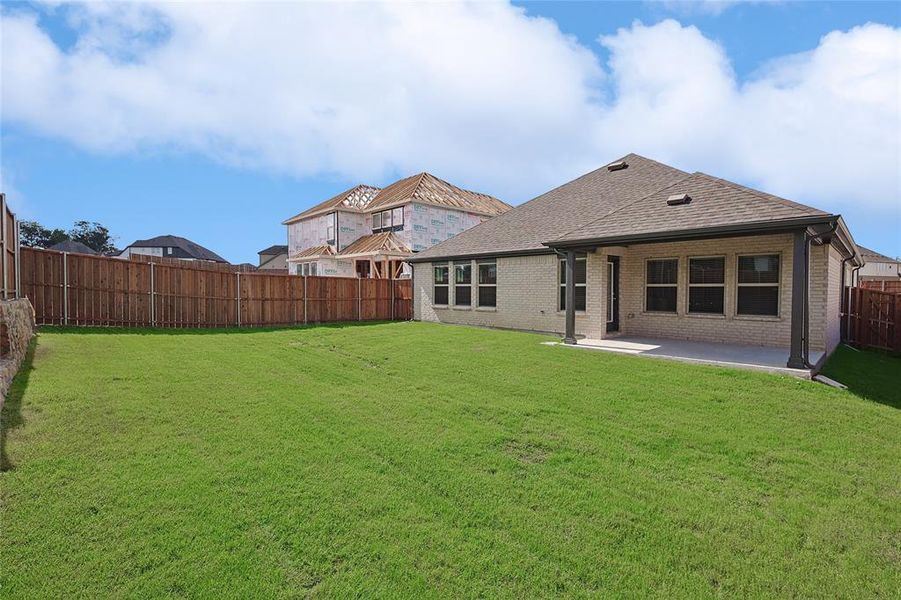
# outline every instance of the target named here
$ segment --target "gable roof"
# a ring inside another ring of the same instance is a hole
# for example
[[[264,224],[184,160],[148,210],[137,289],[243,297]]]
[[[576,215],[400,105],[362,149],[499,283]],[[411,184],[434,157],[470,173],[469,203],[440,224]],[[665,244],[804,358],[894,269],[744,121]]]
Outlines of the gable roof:
[[[274,245],[258,252],[259,255],[268,256],[276,256],[282,254],[288,253],[288,245]]]
[[[887,256],[865,247],[858,245],[861,255],[866,262],[881,263],[897,263],[901,261]]]
[[[624,205],[549,242],[551,247],[580,241],[627,240],[634,237],[755,224],[772,224],[806,218],[831,217],[829,213],[702,173],[696,172],[642,198]],[[691,199],[686,203],[670,205],[668,199],[686,194]]]
[[[137,240],[127,247],[150,247],[154,248],[161,247],[172,247],[174,250],[172,255],[167,255],[179,258],[192,258],[200,260],[207,260],[216,262],[227,263],[225,259],[208,249],[190,240],[179,236],[169,235],[163,235],[143,240]]]
[[[65,240],[50,247],[49,249],[61,252],[87,254],[96,255],[100,254],[98,252],[84,244],[83,243],[71,240]]]
[[[339,256],[343,256],[363,254],[376,254],[380,253],[391,254],[410,254],[409,248],[392,232],[382,232],[363,236],[338,253]]]
[[[510,210],[511,206],[489,195],[462,189],[428,173],[424,172],[400,180],[382,189],[367,207],[367,211],[381,210],[412,202],[446,207],[487,216],[495,216]]]
[[[288,257],[291,259],[306,258],[310,258],[324,256],[333,256],[335,253],[329,245],[320,245],[304,249]]]
[[[688,173],[636,154],[629,154],[613,162],[625,162],[628,167],[610,172],[605,166],[584,175],[463,232],[416,255],[415,261],[448,257],[530,253],[545,253],[549,251],[544,244],[586,224],[601,216],[688,176]]]
[[[379,188],[362,184],[344,191],[329,199],[306,210],[286,220],[281,224],[287,225],[311,217],[332,212],[339,209],[351,211],[363,209],[368,205],[380,190]]]

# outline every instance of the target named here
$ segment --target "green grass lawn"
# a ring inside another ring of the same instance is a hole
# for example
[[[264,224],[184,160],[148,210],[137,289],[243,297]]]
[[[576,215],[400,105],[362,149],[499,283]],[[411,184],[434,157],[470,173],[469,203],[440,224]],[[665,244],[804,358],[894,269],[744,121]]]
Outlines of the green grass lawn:
[[[303,595],[418,597],[652,596],[895,597],[901,586],[901,417],[897,406],[794,378],[541,345],[538,335],[410,323],[245,332],[41,331],[30,368],[20,373],[3,413],[2,534],[2,597],[294,597]],[[901,389],[901,369],[885,375],[888,385]]]

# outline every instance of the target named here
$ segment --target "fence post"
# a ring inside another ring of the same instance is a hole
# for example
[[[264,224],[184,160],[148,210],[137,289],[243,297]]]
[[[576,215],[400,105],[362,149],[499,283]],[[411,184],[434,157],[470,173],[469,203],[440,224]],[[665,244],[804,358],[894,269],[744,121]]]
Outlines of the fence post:
[[[21,289],[21,279],[20,274],[21,270],[20,265],[21,265],[20,254],[20,224],[17,218],[15,222],[16,226],[16,234],[15,257],[15,272],[16,298],[22,298]]]
[[[240,327],[241,325],[241,283],[240,272],[236,272],[236,293],[237,315],[237,326]]]
[[[7,281],[8,277],[7,268],[7,214],[6,197],[4,193],[0,197],[0,213],[3,213],[0,217],[0,230],[2,230],[2,254],[2,269],[3,289],[3,298],[8,300],[8,286]]]
[[[152,261],[150,264],[150,315],[151,327],[156,327],[155,314],[155,277],[154,264]]]
[[[390,319],[391,321],[395,320],[395,293],[396,279],[389,280],[390,288]]]
[[[306,326],[308,319],[307,307],[308,287],[308,279],[302,276],[301,278],[303,285],[303,321]]]
[[[64,312],[63,319],[63,324],[68,325],[68,282],[67,259],[68,253],[64,252],[63,255],[63,308]]]
[[[358,321],[361,321],[362,319],[362,278],[358,276],[358,299],[357,297],[358,303]]]

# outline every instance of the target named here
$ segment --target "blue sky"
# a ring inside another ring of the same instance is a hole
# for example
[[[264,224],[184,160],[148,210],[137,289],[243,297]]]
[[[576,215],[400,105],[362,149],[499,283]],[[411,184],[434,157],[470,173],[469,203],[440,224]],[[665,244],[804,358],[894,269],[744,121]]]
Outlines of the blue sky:
[[[705,171],[844,215],[859,243],[901,256],[901,193],[899,189],[899,65],[901,13],[898,3],[541,3],[433,7],[361,5],[259,5],[206,14],[210,7],[3,4],[3,98],[0,167],[4,190],[20,215],[59,228],[84,218],[106,224],[122,247],[135,239],[170,233],[191,238],[235,262],[256,261],[255,251],[286,239],[281,220],[360,182],[380,185],[421,170],[517,204],[632,150],[685,169]]]

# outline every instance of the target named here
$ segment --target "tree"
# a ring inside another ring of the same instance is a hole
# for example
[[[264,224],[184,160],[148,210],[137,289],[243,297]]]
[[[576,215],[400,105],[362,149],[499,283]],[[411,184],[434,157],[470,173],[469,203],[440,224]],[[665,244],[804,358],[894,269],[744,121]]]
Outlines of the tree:
[[[58,228],[51,230],[34,221],[23,220],[19,222],[21,243],[26,246],[35,247],[47,248],[63,241],[70,239],[69,234]]]
[[[118,249],[113,244],[113,238],[106,227],[97,222],[77,221],[68,233],[69,237],[74,241],[82,243],[96,251],[102,254],[110,254],[117,253]]]

